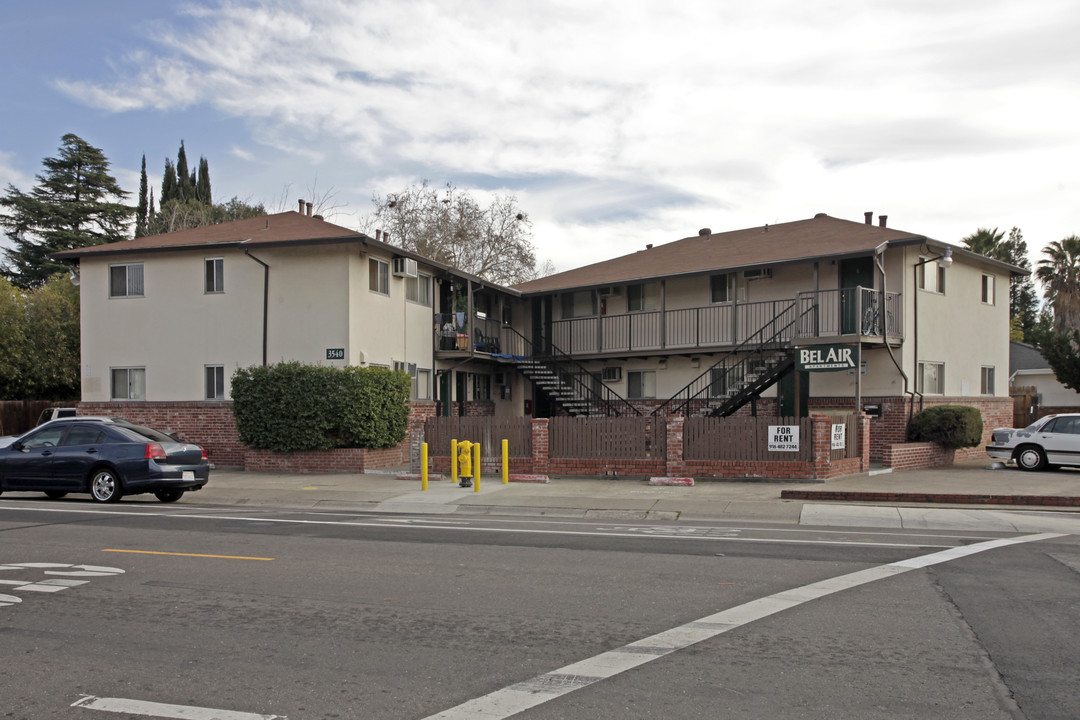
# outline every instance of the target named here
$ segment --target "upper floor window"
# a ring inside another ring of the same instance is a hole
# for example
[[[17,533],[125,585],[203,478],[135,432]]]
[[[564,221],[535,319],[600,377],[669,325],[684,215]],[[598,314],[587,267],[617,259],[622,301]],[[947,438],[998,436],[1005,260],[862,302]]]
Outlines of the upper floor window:
[[[981,298],[982,303],[991,305],[995,305],[995,279],[994,275],[984,274],[982,275]]]
[[[596,293],[590,290],[561,294],[561,300],[562,318],[567,319],[579,317],[595,316],[597,313],[597,306]]]
[[[111,400],[145,400],[145,368],[139,367],[128,367],[124,368],[111,368]]]
[[[372,257],[369,261],[369,290],[382,294],[389,295],[389,284],[390,270],[389,263]]]
[[[130,264],[118,264],[109,266],[109,297],[144,297],[143,263],[132,263]]]
[[[658,309],[659,305],[659,284],[654,282],[627,285],[626,289],[627,299],[627,312],[654,311]]]
[[[406,299],[430,307],[432,303],[431,286],[432,288],[432,276],[420,272],[416,278],[407,277],[405,281],[406,285]]]
[[[918,266],[918,285],[919,289],[937,293],[944,294],[946,285],[945,281],[946,277],[946,270],[944,266],[937,262],[931,261]],[[920,260],[926,260],[926,258],[920,258]]]
[[[995,368],[992,366],[983,366],[981,369],[981,395],[995,395]]]
[[[736,278],[736,273],[726,273],[718,275],[714,275],[710,277],[710,290],[712,303],[724,303],[733,302],[735,298]]]
[[[207,293],[219,293],[224,292],[223,281],[223,258],[208,258],[204,260],[205,270],[205,282],[204,291]]]

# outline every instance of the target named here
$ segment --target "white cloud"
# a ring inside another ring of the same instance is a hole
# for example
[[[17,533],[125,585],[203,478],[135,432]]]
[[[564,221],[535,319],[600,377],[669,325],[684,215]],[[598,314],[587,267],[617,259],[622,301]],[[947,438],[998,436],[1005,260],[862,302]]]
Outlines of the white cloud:
[[[1080,59],[1070,48],[1080,24],[1080,11],[1064,0],[1041,1],[1038,8],[1006,1],[943,0],[900,3],[768,0],[752,3],[627,1],[618,3],[546,0],[527,3],[310,0],[192,4],[169,25],[159,25],[111,81],[66,79],[56,85],[79,101],[114,113],[206,107],[247,122],[252,136],[232,145],[233,156],[292,175],[317,172],[328,184],[349,190],[356,205],[366,209],[369,196],[420,179],[477,177],[515,191],[534,219],[540,257],[551,257],[560,269],[609,256],[615,247],[684,238],[706,224],[717,231],[824,212],[859,220],[863,209],[890,213],[892,224],[954,242],[980,225],[1020,225],[1036,247],[1080,229],[1080,215],[1061,199],[1080,184],[1080,147],[1073,126],[1080,100],[1076,83]]]

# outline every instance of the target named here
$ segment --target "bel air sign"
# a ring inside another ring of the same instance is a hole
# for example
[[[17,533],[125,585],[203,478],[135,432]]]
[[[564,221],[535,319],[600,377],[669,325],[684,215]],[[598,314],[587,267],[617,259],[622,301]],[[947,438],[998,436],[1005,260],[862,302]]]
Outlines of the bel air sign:
[[[855,355],[856,345],[819,345],[810,347],[797,348],[797,370],[802,371],[838,371],[856,368],[856,360]]]

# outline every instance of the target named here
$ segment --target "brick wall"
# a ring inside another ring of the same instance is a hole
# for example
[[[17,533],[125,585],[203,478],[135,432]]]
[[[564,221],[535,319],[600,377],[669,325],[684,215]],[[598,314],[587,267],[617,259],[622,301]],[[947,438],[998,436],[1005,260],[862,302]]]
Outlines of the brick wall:
[[[899,443],[888,446],[883,457],[883,465],[896,470],[910,470],[944,466],[952,464],[954,457],[954,451],[948,450],[934,443],[921,442],[919,443]]]

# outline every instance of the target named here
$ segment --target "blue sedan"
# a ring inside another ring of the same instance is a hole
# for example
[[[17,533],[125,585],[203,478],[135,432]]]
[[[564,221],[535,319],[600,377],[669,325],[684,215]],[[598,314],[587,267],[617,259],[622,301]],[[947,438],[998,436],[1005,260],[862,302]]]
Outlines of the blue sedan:
[[[93,500],[103,503],[117,502],[125,495],[153,492],[160,502],[176,502],[187,490],[199,490],[208,482],[210,466],[205,451],[197,445],[181,442],[164,433],[116,418],[74,417],[50,421],[15,439],[0,450],[0,493],[8,491],[37,491],[57,500],[70,492],[90,494]]]

